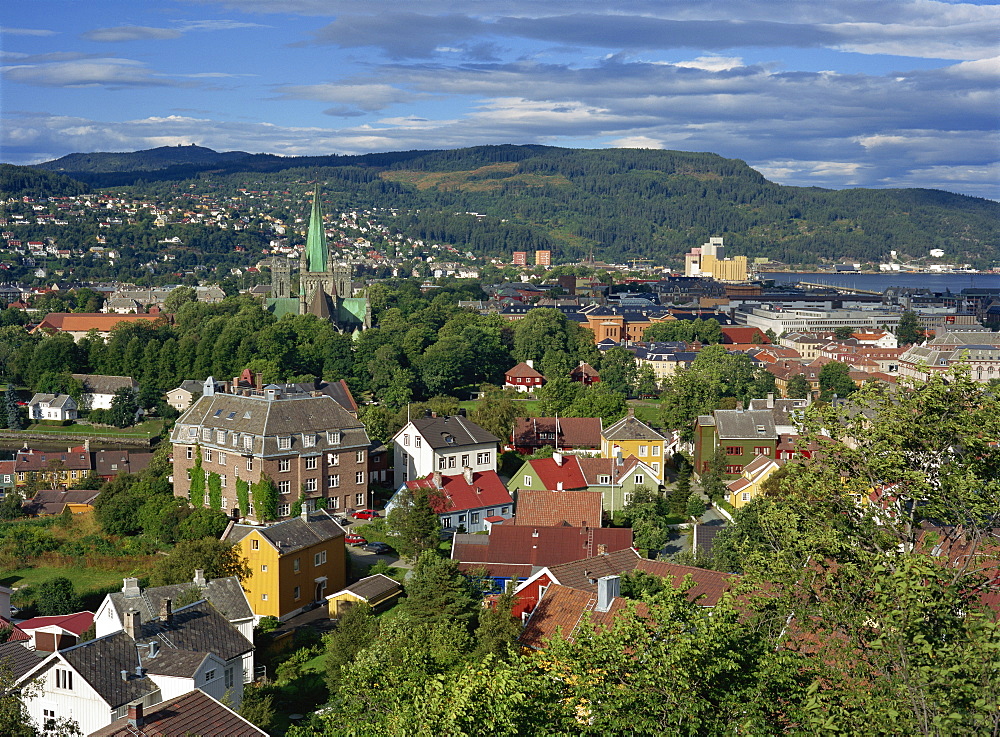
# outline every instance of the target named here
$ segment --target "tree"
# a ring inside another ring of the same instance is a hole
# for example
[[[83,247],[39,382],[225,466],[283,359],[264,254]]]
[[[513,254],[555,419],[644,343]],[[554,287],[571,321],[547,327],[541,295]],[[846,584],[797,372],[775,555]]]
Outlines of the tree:
[[[339,685],[343,669],[352,662],[360,651],[370,646],[378,635],[378,621],[373,614],[372,609],[366,602],[361,602],[351,607],[339,621],[336,628],[326,639],[326,681],[331,693],[336,692]]]
[[[706,505],[699,493],[693,492],[688,499],[686,507],[686,515],[696,519],[701,517],[706,512]]]
[[[788,381],[786,387],[786,398],[808,398],[812,390],[810,383],[803,373],[799,373],[792,376]]]
[[[636,393],[641,398],[647,398],[656,396],[659,392],[659,388],[657,378],[654,369],[647,362],[638,368],[636,383]]]
[[[896,333],[897,340],[900,345],[908,345],[922,342],[925,338],[926,334],[921,325],[917,314],[912,310],[905,310],[901,315],[900,321]]]
[[[464,628],[471,627],[477,611],[478,603],[471,594],[468,581],[459,571],[456,561],[440,557],[435,551],[425,550],[418,557],[412,573],[406,584],[407,597],[401,606],[407,619],[420,623],[435,625],[446,624],[457,624]]]
[[[709,458],[709,468],[702,473],[700,478],[702,490],[709,499],[719,499],[725,494],[725,478],[727,463],[725,448],[717,447]]]
[[[663,495],[644,486],[634,488],[628,503],[622,511],[623,519],[632,527],[635,547],[652,551],[661,551],[669,536],[669,530],[666,519],[669,515],[669,508]]]
[[[515,404],[513,395],[515,391],[503,389],[487,383],[481,386],[483,397],[470,414],[470,419],[479,426],[497,436],[504,443],[510,439],[514,428],[514,423],[519,411]]]
[[[167,556],[159,558],[154,566],[151,576],[151,583],[155,586],[184,583],[191,581],[197,569],[202,569],[206,578],[220,578],[237,576],[241,581],[252,575],[246,560],[241,554],[239,548],[227,542],[211,537],[199,538],[201,539],[180,541]]]
[[[612,390],[627,395],[633,391],[637,381],[637,368],[635,356],[632,352],[620,347],[616,347],[606,351],[601,360],[600,367],[601,383],[606,385]]]
[[[69,614],[76,612],[79,606],[79,602],[72,581],[65,577],[55,577],[38,584],[35,590],[35,605],[40,616],[47,616]]]
[[[558,376],[550,379],[535,392],[539,402],[538,407],[543,416],[564,415],[580,393],[584,390],[582,384],[570,380],[568,376]]]
[[[851,326],[845,325],[836,327],[834,331],[834,338],[837,340],[846,340],[851,338],[854,332],[854,328]]]
[[[207,537],[218,538],[225,530],[229,520],[228,516],[223,511],[204,507],[192,509],[178,525],[177,534],[182,540],[195,540]]]
[[[263,474],[260,480],[251,486],[255,517],[261,521],[273,521],[277,519],[278,513],[279,492],[273,480]]]
[[[25,513],[23,508],[24,498],[19,490],[13,489],[8,491],[2,500],[0,500],[0,520],[7,521],[25,516]]]
[[[474,655],[478,659],[484,658],[490,655],[504,659],[512,656],[515,643],[521,631],[521,622],[513,616],[513,608],[518,598],[515,592],[516,580],[511,580],[504,592],[494,597],[489,606],[481,607],[479,611],[478,624],[475,634],[476,645]]]
[[[18,403],[16,391],[12,383],[8,383],[5,392],[5,398],[6,424],[7,428],[14,430],[20,430],[24,427],[22,419],[22,411]]]
[[[669,493],[667,501],[669,512],[674,515],[681,515],[686,514],[686,510],[687,500],[691,492],[691,468],[689,464],[685,462],[681,462],[678,467],[676,480],[672,489]]]
[[[169,313],[176,313],[186,304],[196,302],[197,298],[197,292],[193,287],[185,286],[178,286],[169,293],[164,301],[164,310]]]
[[[441,505],[445,497],[441,490],[420,488],[415,490],[404,488],[397,494],[395,503],[389,513],[386,522],[387,529],[394,536],[394,546],[402,556],[416,559],[423,551],[435,549],[440,541],[441,524],[435,507]]]
[[[820,399],[824,401],[830,401],[834,395],[844,398],[856,391],[858,387],[850,376],[850,367],[846,364],[835,361],[831,361],[823,366],[819,374]]]
[[[128,387],[123,387],[116,391],[112,399],[110,410],[110,423],[116,427],[122,428],[130,426],[135,423],[136,418],[139,408],[134,392]]]

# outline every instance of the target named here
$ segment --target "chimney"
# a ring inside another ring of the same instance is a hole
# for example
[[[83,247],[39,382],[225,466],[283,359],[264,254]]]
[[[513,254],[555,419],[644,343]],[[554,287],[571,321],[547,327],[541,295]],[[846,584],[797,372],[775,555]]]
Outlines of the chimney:
[[[158,655],[159,647],[159,643],[155,640],[148,643],[148,647],[149,649],[148,654],[148,658],[152,659]]]
[[[134,640],[139,636],[141,629],[141,623],[140,612],[134,609],[130,609],[124,613],[124,631],[130,638]]]
[[[163,622],[167,624],[170,624],[172,620],[172,600],[169,598],[165,598],[161,601],[160,610],[160,617]]]
[[[303,500],[302,503],[300,515],[302,521],[308,523],[309,521],[309,507],[308,500]]]
[[[769,410],[774,408],[774,393],[767,393],[766,406]]]
[[[597,545],[597,551],[598,555],[608,555],[608,548],[607,544],[602,543]]]
[[[124,669],[120,671],[120,673],[122,681],[128,681],[129,675],[129,671]]]
[[[597,585],[597,579],[593,577],[592,572],[588,570],[584,572],[584,574],[589,583]]]
[[[263,387],[263,376],[262,372],[258,372],[254,374],[255,380],[255,387],[259,392]]]
[[[473,484],[473,471],[471,467],[465,466],[463,469],[463,474],[466,484],[470,486]]]
[[[553,452],[552,458],[556,465],[561,467],[563,464],[563,460],[564,460],[562,452]]]
[[[632,418],[636,417],[635,416],[635,410],[633,406],[629,406],[627,412],[627,417]]]
[[[595,611],[605,613],[609,611],[614,599],[620,595],[620,577],[615,575],[599,578],[597,582],[598,588],[598,599]]]
[[[430,409],[425,409],[424,414],[425,419],[429,419],[432,418],[432,413]]]
[[[137,597],[141,595],[141,591],[138,585],[138,578],[126,578],[122,580],[124,584],[122,590],[123,595],[127,598]]]
[[[204,574],[204,569],[196,569],[193,581],[196,585],[201,586],[206,586],[206,580]]]
[[[143,726],[144,722],[142,701],[138,701],[128,705],[127,717],[129,725],[137,728]],[[122,673],[127,675],[126,670]]]
[[[527,359],[525,362],[528,367],[533,368],[534,366],[534,360],[532,359]]]
[[[532,537],[535,538],[539,537],[539,533],[537,528],[536,528],[534,529],[533,530]]]
[[[467,417],[467,410],[464,408],[459,408],[458,413],[459,416],[464,418]]]
[[[440,471],[434,471],[433,474],[432,479],[435,489],[442,489],[442,475]]]
[[[562,481],[558,481],[556,484],[556,488],[555,491],[563,491],[564,489],[563,487],[564,485]]]

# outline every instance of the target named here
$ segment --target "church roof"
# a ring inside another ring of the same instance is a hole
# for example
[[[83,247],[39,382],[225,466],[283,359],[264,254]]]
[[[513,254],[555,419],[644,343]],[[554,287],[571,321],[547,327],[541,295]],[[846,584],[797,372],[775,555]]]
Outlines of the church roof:
[[[313,200],[306,246],[306,250],[308,258],[308,271],[314,273],[321,273],[327,271],[327,245],[318,196],[320,188],[316,187],[313,194]]]

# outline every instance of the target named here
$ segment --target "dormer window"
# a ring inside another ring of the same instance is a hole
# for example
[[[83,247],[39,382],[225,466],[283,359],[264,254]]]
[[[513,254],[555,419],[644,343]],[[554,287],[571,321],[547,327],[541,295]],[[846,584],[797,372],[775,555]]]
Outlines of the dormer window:
[[[291,449],[292,439],[290,436],[278,437],[278,445],[279,449],[283,450],[287,450]]]
[[[308,448],[310,447],[314,447],[316,443],[316,438],[315,434],[309,433],[308,434],[304,433],[302,436],[303,446]]]
[[[212,432],[210,428],[203,428],[202,433],[202,439],[207,442],[211,440],[211,432]]]
[[[227,431],[223,430],[218,430],[216,433],[216,442],[223,445],[226,441],[226,435]]]
[[[188,428],[188,437],[191,438],[196,438],[197,436],[197,428],[192,426]]]
[[[327,431],[327,443],[336,445],[341,443],[342,435],[341,431]]]
[[[598,484],[605,485],[610,484],[610,475],[598,475]]]

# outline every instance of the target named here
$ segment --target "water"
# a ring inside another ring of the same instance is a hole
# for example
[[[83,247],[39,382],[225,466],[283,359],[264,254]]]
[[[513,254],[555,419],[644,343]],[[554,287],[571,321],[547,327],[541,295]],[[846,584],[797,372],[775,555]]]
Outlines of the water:
[[[882,272],[875,274],[846,274],[799,272],[761,272],[758,276],[762,279],[773,279],[776,284],[793,284],[800,281],[831,286],[882,292],[891,287],[903,287],[927,289],[933,292],[941,292],[950,291],[955,294],[967,288],[984,289],[1000,289],[1000,274],[974,273],[946,273],[948,274]]]

